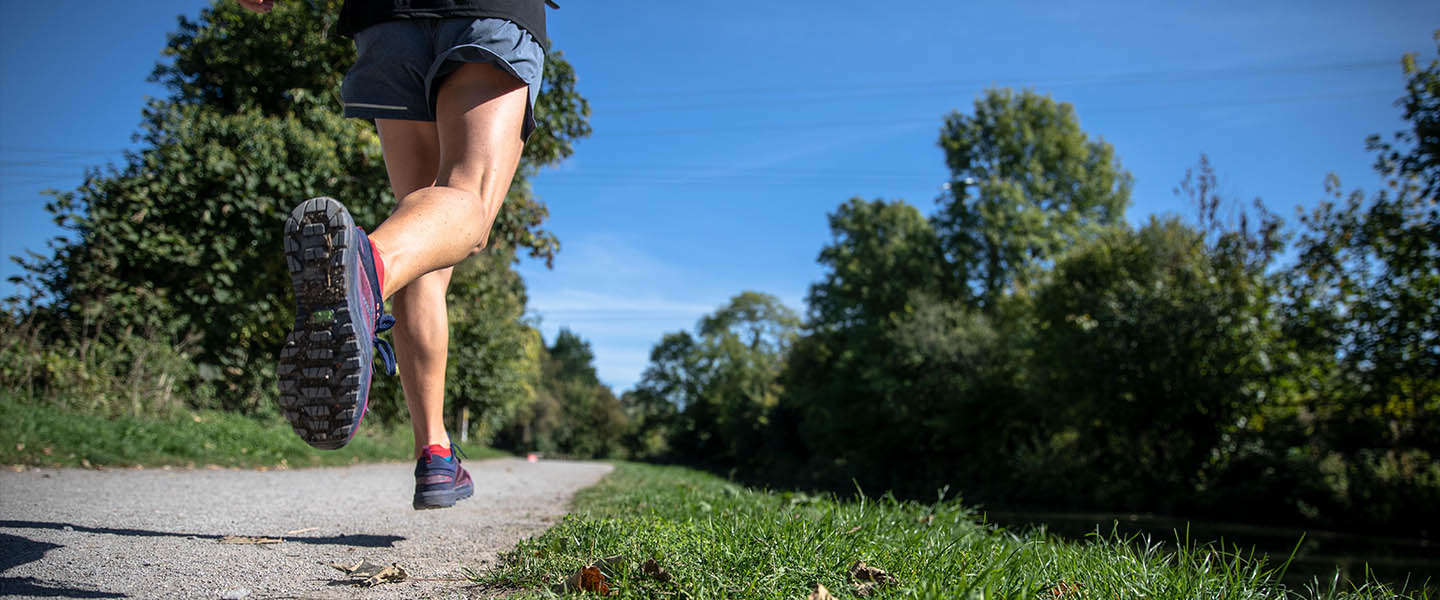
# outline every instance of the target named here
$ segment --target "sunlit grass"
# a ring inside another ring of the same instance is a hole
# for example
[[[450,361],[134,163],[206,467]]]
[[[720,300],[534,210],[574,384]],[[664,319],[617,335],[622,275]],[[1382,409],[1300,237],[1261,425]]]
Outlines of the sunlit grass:
[[[856,560],[887,571],[899,582],[879,588],[872,598],[1021,598],[1172,599],[1392,598],[1398,595],[1425,599],[1423,592],[1405,594],[1376,584],[1344,588],[1338,583],[1315,584],[1305,589],[1288,589],[1277,583],[1284,564],[1269,563],[1247,552],[1210,545],[1165,544],[1160,540],[1097,535],[1080,542],[1061,541],[1039,530],[1011,532],[978,522],[979,515],[954,498],[927,504],[897,501],[888,497],[841,501],[832,497],[750,490],[703,473],[679,468],[623,464],[603,482],[577,496],[575,512],[545,534],[520,544],[497,569],[476,576],[486,584],[519,588],[521,597],[552,597],[553,588],[585,564],[602,562],[610,586],[619,598],[804,598],[821,584],[838,598],[856,597],[856,583],[846,574]],[[643,573],[642,563],[652,558],[672,576],[667,584]]]
[[[61,409],[53,405],[23,402],[11,396],[0,396],[0,464],[40,466],[202,466],[284,468],[411,460],[413,450],[410,429],[386,428],[367,422],[353,441],[340,451],[315,450],[303,442],[281,418],[258,419],[217,411],[185,412],[162,418],[113,417]],[[479,446],[465,449],[467,455],[480,459],[504,454]]]

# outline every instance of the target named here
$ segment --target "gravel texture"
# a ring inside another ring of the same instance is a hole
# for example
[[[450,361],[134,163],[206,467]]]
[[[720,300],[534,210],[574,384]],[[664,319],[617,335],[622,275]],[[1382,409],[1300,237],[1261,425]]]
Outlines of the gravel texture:
[[[285,471],[123,469],[107,471],[48,469],[0,472],[0,597],[151,598],[412,598],[489,597],[499,592],[477,588],[464,579],[462,569],[484,570],[493,566],[498,554],[560,519],[575,491],[598,481],[611,467],[600,463],[501,459],[466,463],[476,482],[475,496],[449,509],[416,511],[411,508],[413,464],[391,464]],[[362,558],[381,564],[398,563],[410,573],[410,581],[358,588],[329,563],[353,563]],[[225,544],[224,536],[281,538],[278,544]]]

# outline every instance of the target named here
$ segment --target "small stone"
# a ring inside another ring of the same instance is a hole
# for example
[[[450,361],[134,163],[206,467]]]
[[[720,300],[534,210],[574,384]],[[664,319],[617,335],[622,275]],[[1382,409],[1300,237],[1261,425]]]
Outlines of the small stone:
[[[237,588],[222,592],[220,596],[221,600],[241,600],[247,597],[251,592],[245,588]]]

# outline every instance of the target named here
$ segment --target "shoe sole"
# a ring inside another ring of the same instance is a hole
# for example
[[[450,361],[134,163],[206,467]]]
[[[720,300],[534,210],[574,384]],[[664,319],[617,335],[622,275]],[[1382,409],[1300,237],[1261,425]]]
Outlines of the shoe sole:
[[[353,323],[356,319],[347,300],[346,272],[354,272],[356,254],[345,252],[359,240],[353,220],[338,201],[322,197],[305,201],[293,210],[285,224],[284,251],[296,298],[296,319],[293,331],[286,338],[277,369],[281,408],[297,435],[317,449],[338,449],[349,442],[357,425],[355,411],[365,409],[359,405],[361,367],[367,358]]]
[[[456,502],[473,496],[473,483],[448,491],[435,491],[416,494],[412,504],[414,510],[427,510],[453,507]]]

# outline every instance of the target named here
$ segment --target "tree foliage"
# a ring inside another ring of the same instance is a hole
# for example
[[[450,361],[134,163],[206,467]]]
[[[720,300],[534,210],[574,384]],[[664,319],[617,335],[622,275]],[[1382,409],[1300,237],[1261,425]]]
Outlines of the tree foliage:
[[[623,443],[629,427],[626,413],[612,391],[598,379],[594,365],[594,353],[589,342],[567,328],[561,328],[553,344],[543,349],[541,382],[536,401],[522,410],[500,439],[500,446],[520,451],[540,451],[548,454],[580,458],[625,457],[626,449]]]
[[[973,296],[980,305],[997,299],[1008,284],[1027,282],[1036,268],[1047,266],[1063,250],[1120,221],[1129,200],[1132,177],[1119,164],[1111,146],[1102,140],[1091,140],[1080,128],[1072,107],[1027,90],[1017,94],[1005,88],[985,92],[975,103],[973,116],[956,112],[946,117],[939,142],[952,175],[935,224],[958,284],[951,293]],[[973,184],[979,191],[972,199],[968,190]]]
[[[652,349],[651,362],[631,398],[663,419],[669,418],[664,411],[654,407],[655,399],[668,399],[678,408],[674,433],[668,445],[676,454],[709,463],[733,463],[747,460],[764,440],[763,434],[782,393],[779,376],[801,320],[797,315],[772,295],[746,291],[732,298],[726,305],[701,320],[694,336],[684,331],[668,334]]]

